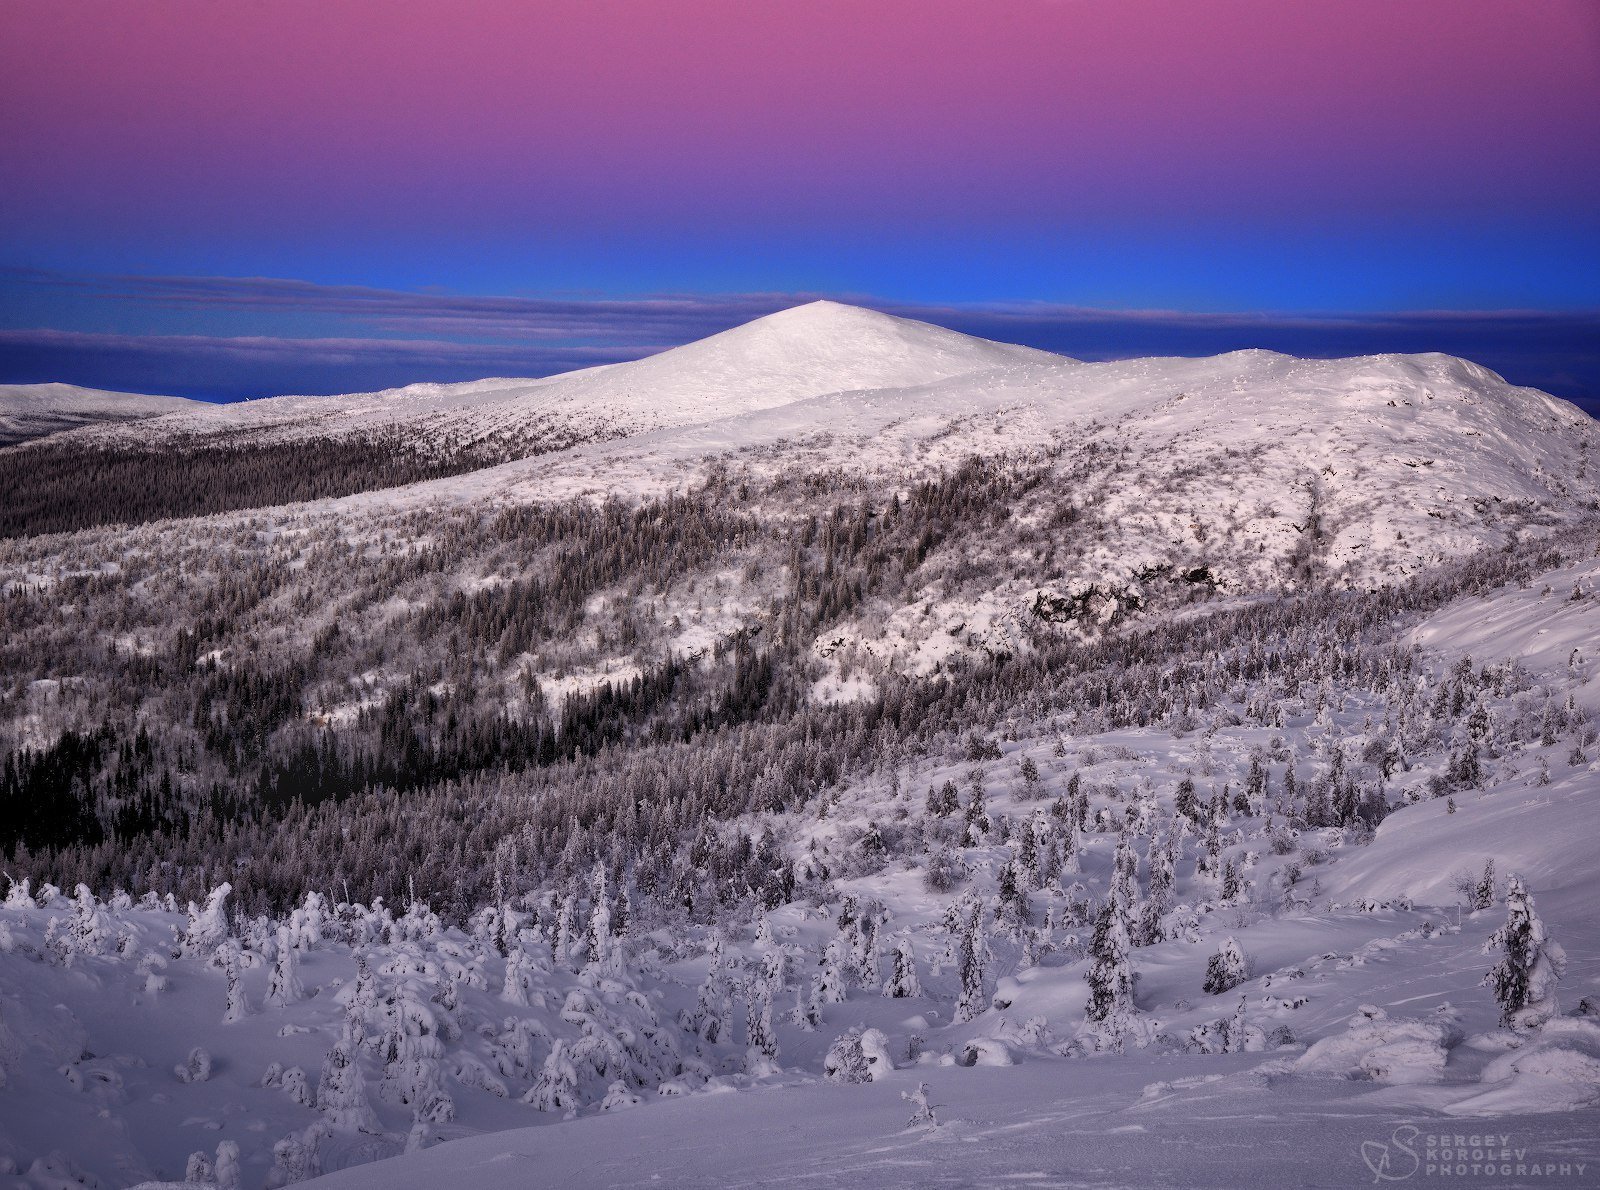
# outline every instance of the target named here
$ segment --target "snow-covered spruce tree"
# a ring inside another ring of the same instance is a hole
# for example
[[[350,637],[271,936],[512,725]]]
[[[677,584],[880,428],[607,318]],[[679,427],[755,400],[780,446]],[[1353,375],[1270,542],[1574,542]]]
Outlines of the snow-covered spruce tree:
[[[230,1140],[222,1140],[216,1149],[212,1176],[219,1190],[242,1190],[242,1173],[239,1148],[237,1142]]]
[[[808,989],[805,985],[797,986],[795,993],[795,1006],[789,1017],[791,1023],[798,1026],[805,1032],[814,1032],[822,1021],[817,985],[817,981],[813,978]]]
[[[1246,997],[1241,995],[1238,1006],[1233,1014],[1224,1023],[1223,1053],[1244,1052],[1247,1040],[1246,1021]]]
[[[273,966],[270,973],[266,1000],[268,1004],[280,1007],[304,998],[305,990],[298,973],[298,951],[294,944],[293,931],[287,926],[280,926],[276,932],[276,946]]]
[[[1032,909],[1025,890],[1025,876],[1018,861],[1014,859],[1002,865],[997,892],[998,897],[997,916],[1013,929],[1032,922]]]
[[[1152,836],[1147,853],[1149,880],[1147,894],[1139,908],[1132,940],[1136,946],[1154,945],[1165,939],[1163,920],[1173,907],[1175,896],[1175,845],[1174,832],[1169,830],[1165,840],[1160,843]]]
[[[1191,775],[1186,775],[1177,786],[1175,797],[1175,810],[1197,826],[1204,825],[1205,815],[1198,797],[1195,783]]]
[[[557,1038],[554,1042],[537,1079],[522,1100],[545,1112],[573,1110],[578,1106],[578,1082],[576,1070],[568,1055],[564,1039]]]
[[[1533,1030],[1557,1014],[1555,988],[1565,968],[1566,953],[1549,935],[1536,913],[1532,896],[1518,876],[1511,876],[1506,890],[1507,922],[1486,942],[1485,953],[1501,953],[1501,959],[1485,976],[1483,982],[1490,987],[1501,1009],[1501,1026],[1522,1030]]]
[[[1496,894],[1496,883],[1494,863],[1492,858],[1487,861],[1482,875],[1472,889],[1471,906],[1475,911],[1487,909],[1493,906]]]
[[[218,947],[218,958],[223,968],[226,981],[226,1005],[222,1023],[235,1023],[245,1018],[250,1012],[243,985],[239,949],[231,940]]]
[[[1209,994],[1218,995],[1233,989],[1250,978],[1250,960],[1235,937],[1229,936],[1224,941],[1218,952],[1212,955],[1208,963],[1204,986],[1204,991]]]
[[[1125,931],[1131,935],[1132,927],[1137,915],[1138,888],[1137,873],[1137,860],[1128,835],[1124,834],[1119,840],[1113,858],[1113,869],[1109,891],[1109,903],[1114,906],[1120,917]]]
[[[275,1190],[320,1176],[322,1172],[320,1149],[328,1130],[326,1122],[320,1120],[297,1132],[291,1132],[273,1146],[274,1165],[265,1184],[268,1190]]]
[[[987,1008],[985,993],[985,975],[990,953],[984,929],[984,903],[976,894],[968,893],[959,902],[958,925],[959,933],[955,941],[955,960],[960,981],[960,991],[955,1011],[955,1020],[962,1022],[973,1020]]]
[[[1267,771],[1259,753],[1251,755],[1250,765],[1243,792],[1248,804],[1248,813],[1253,817],[1259,817],[1265,812],[1268,783]]]
[[[928,890],[934,892],[950,892],[968,875],[965,864],[949,847],[941,845],[938,850],[929,856],[925,867],[924,882]]]
[[[303,1107],[310,1107],[315,1105],[315,1095],[309,1084],[309,1080],[304,1070],[298,1066],[293,1066],[282,1072],[281,1089],[290,1100]]]
[[[1244,896],[1245,884],[1241,870],[1237,862],[1232,857],[1224,859],[1219,884],[1219,899],[1223,902],[1229,904],[1237,902]]]
[[[204,909],[198,909],[192,901],[188,903],[187,922],[180,939],[179,948],[183,954],[213,955],[220,944],[229,936],[226,903],[233,887],[226,882],[211,890]]]
[[[88,886],[80,883],[75,887],[74,914],[70,931],[72,946],[80,955],[97,955],[102,952],[110,936],[110,926],[93,893]]]
[[[896,942],[893,954],[893,972],[884,985],[883,995],[893,998],[914,998],[923,995],[917,971],[913,945],[909,938],[903,937]]]
[[[1113,1034],[1120,1034],[1126,1021],[1134,1012],[1131,946],[1122,918],[1113,904],[1109,902],[1101,908],[1096,919],[1089,952],[1091,963],[1085,974],[1090,993],[1086,1009],[1086,1019],[1092,1024],[1109,1026]]]
[[[970,774],[970,789],[967,803],[964,812],[964,842],[966,846],[981,846],[993,827],[986,808],[981,776],[977,769]]]
[[[766,979],[751,980],[747,988],[746,1005],[747,1039],[747,1071],[759,1075],[777,1072],[778,1041],[773,1019],[773,989]]]
[[[346,1036],[332,1047],[324,1061],[317,1089],[316,1104],[330,1127],[341,1130],[378,1134],[382,1131],[367,1096],[365,1078],[359,1062],[359,1045],[353,1043]]]
[[[817,985],[818,1001],[823,1004],[845,1002],[848,992],[848,980],[847,976],[848,956],[844,935],[835,935],[828,943],[819,962],[819,971]]]
[[[386,1006],[389,1024],[382,1043],[382,1056],[385,1066],[379,1095],[387,1100],[412,1107],[414,1119],[427,1123],[443,1123],[452,1120],[455,1114],[454,1102],[441,1085],[439,1063],[444,1054],[439,1018],[431,1005],[423,1001],[414,982],[405,981],[398,987]]]
[[[500,997],[503,1002],[518,1006],[527,1006],[531,1003],[530,994],[532,985],[531,974],[532,969],[528,956],[519,943],[512,948],[506,959],[504,976]]]
[[[585,941],[587,949],[587,962],[604,965],[615,943],[612,931],[610,896],[606,870],[604,864],[596,864],[591,881],[591,909],[588,920]]]
[[[871,987],[877,985],[880,979],[879,969],[881,961],[879,938],[879,930],[885,915],[880,905],[871,902],[860,914],[854,924],[854,929],[846,933],[849,946],[850,978],[858,985]]]
[[[834,1041],[824,1060],[824,1076],[831,1081],[843,1083],[864,1083],[872,1081],[872,1074],[862,1047],[860,1032],[851,1030]]]
[[[606,1094],[600,1105],[601,1110],[607,1112],[615,1112],[638,1106],[642,1101],[639,1096],[633,1094],[624,1081],[618,1080],[610,1083]]]

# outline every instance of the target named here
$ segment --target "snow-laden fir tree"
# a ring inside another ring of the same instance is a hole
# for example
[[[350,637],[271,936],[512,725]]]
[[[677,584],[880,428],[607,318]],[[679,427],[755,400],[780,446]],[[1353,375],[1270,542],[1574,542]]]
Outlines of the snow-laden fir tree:
[[[610,1083],[606,1094],[600,1105],[602,1111],[614,1112],[638,1106],[643,1101],[630,1090],[625,1082],[618,1080]]]
[[[984,792],[980,775],[975,769],[971,775],[969,795],[963,818],[965,828],[964,841],[967,846],[981,846],[993,827],[986,809]]]
[[[1250,978],[1250,961],[1239,942],[1230,935],[1224,941],[1218,952],[1212,955],[1208,962],[1204,986],[1205,993],[1216,995],[1224,993],[1240,985]]]
[[[725,949],[720,929],[712,932],[710,943],[711,962],[706,975],[698,990],[695,1008],[682,1015],[679,1021],[684,1027],[697,1034],[709,1043],[715,1044],[730,1026],[728,1019],[730,1002],[725,969]]]
[[[218,948],[218,959],[223,967],[226,983],[226,1006],[222,1023],[235,1023],[245,1018],[250,1012],[244,989],[240,964],[240,951],[235,943],[228,941]]]
[[[518,1006],[528,1006],[532,1002],[533,982],[533,966],[527,954],[521,945],[517,943],[506,958],[505,971],[500,997],[503,1002]]]
[[[276,945],[273,965],[270,972],[266,1000],[268,1004],[280,1007],[304,998],[305,990],[298,972],[298,951],[294,944],[293,932],[288,925],[278,927],[276,934]]]
[[[1159,842],[1152,836],[1147,853],[1147,861],[1149,874],[1147,894],[1140,906],[1134,925],[1132,941],[1138,946],[1154,945],[1164,939],[1163,918],[1172,910],[1175,899],[1175,832],[1169,829],[1164,841]]]
[[[891,976],[884,984],[883,993],[887,998],[914,998],[923,995],[918,975],[913,945],[909,937],[902,937],[897,942],[892,955],[893,967]]]
[[[826,946],[820,961],[817,983],[818,1001],[823,1004],[838,1003],[846,1000],[848,993],[848,951],[843,935],[835,935]]]
[[[884,915],[881,906],[871,903],[863,910],[855,921],[853,930],[849,934],[849,959],[851,980],[856,984],[871,987],[879,982],[880,955],[879,932]]]
[[[998,883],[997,895],[998,899],[997,917],[1013,930],[1032,921],[1032,909],[1025,890],[1026,879],[1017,860],[1013,859],[1002,866]]]
[[[1490,987],[1501,1009],[1501,1025],[1520,1030],[1533,1030],[1557,1014],[1555,988],[1566,966],[1565,950],[1549,936],[1535,909],[1533,899],[1519,876],[1511,876],[1506,890],[1507,922],[1486,942],[1485,953],[1499,952],[1502,958],[1486,975],[1483,982]]]
[[[288,924],[294,948],[302,950],[312,950],[323,940],[327,919],[325,901],[321,894],[308,891],[301,905],[291,913]]]
[[[750,981],[747,988],[746,1003],[747,1043],[747,1070],[757,1076],[777,1071],[778,1042],[773,1020],[773,989],[768,980],[759,978]]]
[[[196,1151],[191,1153],[186,1162],[184,1177],[184,1182],[205,1185],[214,1185],[212,1164],[210,1155],[203,1151]]]
[[[1223,864],[1219,884],[1219,899],[1225,903],[1233,904],[1244,896],[1245,884],[1241,870],[1237,862],[1231,858],[1225,858]]]
[[[1131,946],[1122,917],[1113,903],[1109,902],[1101,908],[1096,920],[1089,952],[1091,963],[1084,976],[1089,986],[1089,997],[1086,1007],[1086,1018],[1091,1024],[1108,1026],[1111,1034],[1119,1036],[1134,1010]]]
[[[230,1140],[224,1140],[218,1143],[212,1169],[212,1177],[219,1190],[242,1190],[242,1173],[239,1148],[237,1142]]]
[[[180,948],[184,953],[212,955],[229,934],[226,907],[226,901],[233,888],[226,882],[211,890],[204,909],[198,909],[192,901],[187,905],[187,922],[180,939]]]
[[[1117,911],[1131,943],[1134,925],[1138,916],[1139,887],[1137,877],[1137,858],[1131,843],[1131,836],[1125,831],[1120,838],[1113,855],[1113,868],[1108,894],[1108,901]]]
[[[311,1087],[306,1073],[300,1066],[291,1066],[283,1072],[281,1088],[286,1096],[293,1102],[305,1107],[315,1106],[315,1094]]]
[[[346,1036],[334,1044],[324,1061],[316,1093],[316,1105],[332,1129],[378,1134],[382,1131],[367,1096],[366,1081],[359,1060],[359,1044],[352,1044],[348,1029]]]
[[[591,895],[592,907],[589,915],[585,940],[587,948],[587,962],[604,965],[615,942],[612,930],[610,896],[605,866],[597,863],[591,883]]]
[[[825,1077],[831,1081],[843,1083],[864,1083],[872,1081],[872,1073],[868,1065],[866,1055],[862,1047],[861,1034],[855,1030],[851,1030],[835,1040],[825,1057],[823,1069]]]
[[[327,1132],[327,1124],[320,1119],[301,1131],[293,1132],[276,1142],[273,1148],[274,1164],[265,1184],[268,1190],[275,1190],[320,1176],[322,1172],[320,1149]]]
[[[789,1017],[791,1023],[798,1026],[805,1032],[814,1032],[822,1020],[817,979],[813,978],[808,987],[803,984],[797,987],[795,993],[795,1005]]]
[[[102,952],[110,936],[110,926],[93,893],[86,884],[76,885],[74,904],[74,914],[70,932],[73,947],[80,955],[97,955]]]
[[[545,1112],[573,1110],[578,1106],[578,1080],[576,1070],[568,1054],[565,1041],[557,1037],[537,1079],[522,1100]]]
[[[974,1019],[987,1008],[985,992],[985,978],[990,952],[984,929],[984,904],[980,898],[969,892],[956,903],[956,922],[958,933],[955,939],[954,955],[960,987],[954,1018],[963,1023]]]
[[[1496,882],[1493,858],[1486,861],[1482,875],[1472,889],[1471,907],[1476,911],[1490,908],[1494,904],[1496,892]]]
[[[444,1055],[440,1020],[431,1004],[425,1001],[413,981],[404,981],[394,992],[385,1007],[388,1023],[382,1042],[381,1055],[385,1064],[379,1095],[386,1100],[412,1107],[414,1120],[435,1124],[451,1121],[455,1114],[454,1102],[441,1084],[440,1061]]]

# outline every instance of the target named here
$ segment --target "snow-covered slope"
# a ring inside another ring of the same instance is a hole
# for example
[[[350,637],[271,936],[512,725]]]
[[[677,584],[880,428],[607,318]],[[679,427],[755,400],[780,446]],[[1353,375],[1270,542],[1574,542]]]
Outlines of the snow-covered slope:
[[[144,395],[91,389],[60,383],[0,386],[0,448],[74,428],[105,423],[123,423],[186,410],[201,413],[213,407],[204,403],[175,397]]]
[[[328,397],[287,396],[188,411],[139,429],[140,440],[159,442],[226,431],[265,437],[336,436],[402,426],[419,440],[474,442],[492,436],[509,436],[539,449],[615,438],[660,428],[701,424],[841,391],[918,385],[1038,361],[1062,362],[1062,357],[1024,347],[995,343],[919,322],[821,300],[783,311],[710,337],[633,362],[597,367],[540,379],[492,379],[456,384],[423,383],[377,392]]]

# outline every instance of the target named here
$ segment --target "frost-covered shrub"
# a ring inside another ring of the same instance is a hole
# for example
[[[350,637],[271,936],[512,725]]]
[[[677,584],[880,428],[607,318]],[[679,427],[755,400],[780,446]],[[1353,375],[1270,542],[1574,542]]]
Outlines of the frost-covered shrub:
[[[174,1067],[174,1072],[179,1081],[186,1083],[206,1082],[210,1078],[212,1066],[211,1055],[202,1047],[195,1047],[190,1051],[186,1062]]]

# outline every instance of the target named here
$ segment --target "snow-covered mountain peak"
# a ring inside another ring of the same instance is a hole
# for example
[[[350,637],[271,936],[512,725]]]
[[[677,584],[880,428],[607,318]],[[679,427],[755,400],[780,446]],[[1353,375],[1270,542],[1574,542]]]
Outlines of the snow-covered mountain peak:
[[[627,417],[641,429],[686,424],[760,411],[832,393],[912,387],[1025,364],[1066,362],[1052,353],[983,339],[920,322],[836,302],[818,301],[785,310],[634,362],[572,375],[547,389],[551,405],[572,406],[598,416]]]

